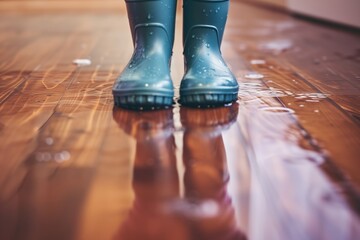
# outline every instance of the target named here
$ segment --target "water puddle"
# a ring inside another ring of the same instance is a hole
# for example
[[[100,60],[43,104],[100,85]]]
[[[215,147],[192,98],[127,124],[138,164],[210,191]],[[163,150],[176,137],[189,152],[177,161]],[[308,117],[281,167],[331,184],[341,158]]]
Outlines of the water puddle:
[[[266,28],[254,28],[250,29],[243,33],[244,34],[254,37],[263,37],[271,35],[273,33],[272,29]]]
[[[45,138],[45,143],[50,146],[51,145],[53,145],[54,141],[54,139],[50,137],[46,137],[48,138]]]
[[[250,63],[253,65],[262,65],[266,64],[266,61],[261,59],[254,59],[250,60]]]
[[[250,73],[246,73],[244,76],[245,78],[250,79],[260,79],[264,78],[264,75],[261,74],[256,72],[248,72]]]
[[[260,50],[267,51],[265,52],[270,52],[276,55],[281,53],[293,47],[293,42],[287,39],[277,39],[279,40],[275,40],[263,43],[258,46]]]
[[[292,114],[296,112],[292,109],[283,107],[263,107],[259,109],[267,113],[272,114],[283,114],[281,113],[290,114],[288,113]]]
[[[52,153],[54,152],[39,152],[35,153],[35,160],[38,162],[52,162],[61,163],[70,160],[71,156],[71,155],[68,151],[64,150],[63,151]]]
[[[307,102],[320,102],[320,100],[325,99],[329,97],[329,94],[321,93],[297,93],[299,94],[295,94],[294,98],[297,99],[303,100]]]
[[[176,219],[182,219],[186,231],[189,222],[193,222],[192,239],[210,239],[209,231],[200,227],[204,224],[211,223],[211,232],[215,231],[219,239],[224,239],[231,233],[243,234],[236,225],[235,211],[226,188],[229,177],[226,165],[226,156],[222,136],[222,132],[227,130],[236,120],[238,112],[238,104],[235,103],[228,107],[201,109],[180,107],[177,103],[173,109],[144,112],[129,111],[122,109],[114,109],[113,116],[117,124],[125,133],[136,141],[133,171],[132,185],[135,198],[133,206],[128,217],[120,227],[119,234],[122,238],[127,239],[134,234],[133,230],[144,236],[138,239],[149,239],[145,229],[149,226],[158,226],[162,229],[168,225],[172,225],[172,233],[175,227],[183,227]],[[167,236],[163,239],[171,239],[171,236]],[[176,153],[180,147],[181,153]],[[162,236],[167,234],[161,231]],[[139,224],[143,227],[138,229]]]
[[[166,205],[164,207],[164,211],[169,212],[167,213],[173,214],[182,215],[187,217],[196,219],[205,218],[213,218],[220,214],[221,208],[217,202],[211,199],[206,199],[208,200],[203,200],[199,202],[194,202],[183,200],[177,200],[170,202]]]
[[[74,64],[81,67],[82,66],[87,66],[92,64],[90,63],[92,63],[90,59],[75,59],[74,61],[73,59],[73,64]]]
[[[309,103],[318,103],[322,100],[326,99],[331,95],[323,93],[294,93],[288,90],[265,86],[263,82],[259,80],[265,76],[261,74],[256,72],[252,72],[244,75],[249,79],[252,79],[256,81],[249,81],[239,82],[239,91],[238,95],[240,98],[249,97],[262,97],[266,98],[273,97],[292,97],[298,101],[303,101]],[[271,83],[271,80],[266,80],[265,83]],[[301,104],[300,107],[304,107],[304,104]],[[287,104],[290,106],[292,103]]]
[[[245,97],[280,97],[289,96],[286,92],[279,89],[273,88],[269,88],[265,86],[260,82],[240,82],[239,85],[239,91],[238,95],[240,98]]]
[[[182,239],[209,239],[216,234],[216,239],[317,239],[318,233],[313,231],[313,226],[334,225],[345,231],[328,233],[328,229],[319,228],[321,236],[326,235],[327,239],[344,239],[358,222],[346,201],[346,196],[334,191],[339,181],[330,181],[334,170],[327,166],[328,162],[326,155],[317,147],[317,143],[297,123],[294,110],[280,106],[278,102],[270,99],[257,98],[252,102],[245,105],[243,100],[225,107],[202,109],[187,108],[175,103],[173,108],[153,111],[136,111],[114,108],[111,132],[100,157],[99,166],[105,172],[106,176],[99,174],[93,181],[114,179],[113,188],[117,196],[131,196],[124,208],[127,214],[123,214],[116,235],[120,239],[151,239],[152,229],[160,229],[154,239],[170,238],[174,232],[184,234]],[[65,150],[48,150],[59,144],[56,135],[46,134],[40,141],[44,148],[35,153],[35,161],[41,163],[61,163],[75,158],[75,154]],[[240,83],[240,96],[301,96],[290,92],[264,86],[261,80],[255,80]],[[305,93],[309,99],[322,99],[327,96],[314,93]],[[121,180],[128,189],[119,187],[119,175]],[[268,223],[272,223],[272,231],[267,230]],[[84,121],[80,118],[74,118],[70,121]],[[103,188],[100,182],[95,182],[99,188]],[[120,161],[117,170],[113,165]]]
[[[283,21],[285,22],[277,22],[274,26],[274,28],[277,30],[275,31],[281,32],[290,30],[294,29],[297,25],[293,22],[287,21]]]

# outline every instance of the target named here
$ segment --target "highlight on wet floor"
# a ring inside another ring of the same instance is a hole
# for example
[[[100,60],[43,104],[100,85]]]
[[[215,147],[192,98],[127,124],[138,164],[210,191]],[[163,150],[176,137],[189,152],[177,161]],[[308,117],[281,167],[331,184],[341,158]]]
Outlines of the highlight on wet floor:
[[[0,2],[0,207],[0,240],[99,240],[246,240],[351,240],[360,238],[360,120],[360,69],[359,56],[360,42],[357,3],[330,3],[320,0],[314,2],[295,0],[239,1],[218,0],[149,1],[135,0],[122,1],[108,0],[45,1],[15,0]]]

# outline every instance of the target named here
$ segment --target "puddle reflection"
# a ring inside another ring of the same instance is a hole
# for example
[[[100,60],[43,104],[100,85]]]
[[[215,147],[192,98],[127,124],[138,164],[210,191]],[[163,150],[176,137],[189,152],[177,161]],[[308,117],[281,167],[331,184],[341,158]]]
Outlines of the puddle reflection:
[[[359,196],[348,181],[321,150],[317,143],[298,123],[293,110],[279,106],[272,106],[256,97],[249,98],[243,97],[239,103],[226,107],[206,109],[178,108],[148,112],[136,112],[115,108],[113,117],[122,130],[136,140],[136,145],[132,184],[135,199],[127,217],[118,230],[117,239],[247,239],[352,239],[359,234]],[[182,150],[182,164],[185,170],[178,164],[179,160],[178,150]],[[179,135],[182,141],[176,141]]]
[[[249,169],[243,169],[244,172],[250,171],[251,180],[249,192],[250,209],[248,218],[250,227],[247,236],[251,239],[355,239],[359,234],[360,221],[354,203],[358,206],[358,194],[353,189],[350,182],[340,174],[330,160],[321,150],[315,141],[297,122],[293,112],[284,107],[266,107],[253,101],[251,105],[242,105],[240,109],[241,113],[237,121],[242,136],[242,144],[245,148],[246,156],[249,163]]]
[[[173,114],[172,109],[148,112],[138,112],[115,108],[113,116],[119,127],[136,140],[136,146],[132,185],[135,196],[134,203],[126,219],[119,228],[116,239],[236,239],[246,239],[241,231],[236,227],[235,212],[226,188],[229,177],[227,167],[225,150],[221,132],[230,126],[236,119],[239,105],[235,104],[229,107],[210,109],[200,109],[180,108],[180,119],[184,130],[183,143],[183,163],[185,167],[184,182],[185,192],[181,198],[179,176],[177,170],[176,163]]]

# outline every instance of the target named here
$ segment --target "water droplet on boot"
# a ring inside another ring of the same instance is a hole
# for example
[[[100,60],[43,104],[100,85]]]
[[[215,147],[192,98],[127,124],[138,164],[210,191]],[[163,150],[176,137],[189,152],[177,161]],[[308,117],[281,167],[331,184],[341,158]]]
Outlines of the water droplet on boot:
[[[151,19],[151,14],[148,14],[147,19]]]

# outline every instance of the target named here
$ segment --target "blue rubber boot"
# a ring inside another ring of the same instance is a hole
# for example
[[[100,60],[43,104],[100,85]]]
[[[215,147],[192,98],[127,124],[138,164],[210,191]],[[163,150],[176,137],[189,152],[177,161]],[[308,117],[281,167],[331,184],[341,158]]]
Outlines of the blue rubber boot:
[[[176,0],[126,0],[127,11],[134,45],[134,52],[128,64],[117,79],[113,87],[113,92],[115,105],[132,109],[152,109],[163,108],[172,105],[174,92],[172,80],[170,74],[170,65],[174,36],[174,31],[176,7]]]
[[[184,0],[183,10],[184,9],[183,37],[185,66],[185,74],[181,82],[180,91],[180,100],[181,104],[191,106],[215,106],[222,105],[233,102],[237,99],[238,89],[238,84],[234,76],[227,66],[222,57],[220,49],[228,12],[229,4],[229,0]]]

